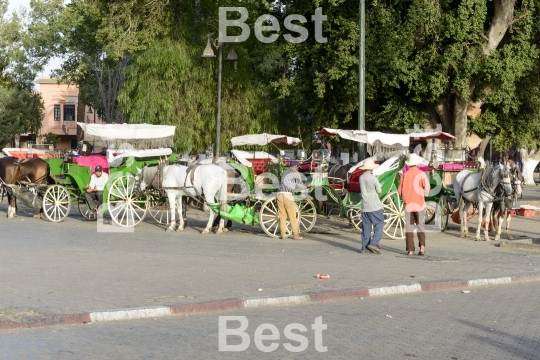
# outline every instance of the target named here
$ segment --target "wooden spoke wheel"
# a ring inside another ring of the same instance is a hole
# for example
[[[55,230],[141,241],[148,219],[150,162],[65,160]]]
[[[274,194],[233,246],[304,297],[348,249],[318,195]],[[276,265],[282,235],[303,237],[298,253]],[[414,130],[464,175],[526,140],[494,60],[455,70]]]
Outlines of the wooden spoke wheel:
[[[259,219],[261,227],[268,236],[276,238],[281,236],[281,232],[279,226],[279,221],[277,201],[276,198],[268,200],[264,202],[261,208],[259,215]],[[287,225],[286,234],[288,237],[291,233],[291,229],[290,222],[291,221],[287,220]]]
[[[92,211],[91,207],[89,206],[84,193],[79,197],[78,202],[78,208],[81,215],[85,220],[90,221],[96,221],[97,219],[97,213]]]
[[[438,207],[438,204],[434,202],[430,201],[429,200],[426,204],[425,220],[425,224],[429,224],[435,220]]]
[[[170,224],[170,208],[169,201],[167,197],[161,197],[158,191],[154,190],[150,190],[147,192],[148,204],[148,211],[150,215],[157,223],[166,225]],[[175,205],[175,211],[178,209]]]
[[[64,186],[59,185],[55,184],[48,187],[44,194],[43,199],[43,214],[49,221],[54,222],[60,222],[64,221],[69,214],[71,209],[71,200],[69,192]]]
[[[297,216],[299,225],[299,229],[300,233],[306,233],[312,230],[316,222],[317,216],[317,212],[316,207],[312,200],[308,198],[304,198],[296,202],[297,210]]]
[[[349,221],[358,231],[362,232],[362,213],[361,209],[349,209],[347,213]]]
[[[259,216],[260,223],[263,230],[266,234],[272,237],[277,237],[281,236],[281,232],[279,228],[279,221],[277,201],[275,198],[265,201],[261,208]],[[315,205],[308,197],[295,202],[296,206],[296,214],[299,226],[300,233],[305,233],[310,231],[316,223],[317,213]],[[292,232],[290,221],[288,219],[285,226],[287,226],[286,235],[290,236]]]
[[[107,203],[109,212],[112,219],[115,224],[122,227],[133,227],[139,224],[144,218],[148,210],[147,205],[146,193],[139,196],[134,195],[134,190],[135,180],[132,174],[128,174],[113,181],[109,188]]]
[[[445,196],[441,196],[437,205],[437,219],[436,223],[439,227],[441,231],[445,231],[448,225],[450,213],[450,209],[449,207],[447,198]]]
[[[385,222],[383,232],[390,238],[396,240],[405,239],[405,220],[404,205],[403,201],[396,191],[392,191],[385,196],[382,200]]]

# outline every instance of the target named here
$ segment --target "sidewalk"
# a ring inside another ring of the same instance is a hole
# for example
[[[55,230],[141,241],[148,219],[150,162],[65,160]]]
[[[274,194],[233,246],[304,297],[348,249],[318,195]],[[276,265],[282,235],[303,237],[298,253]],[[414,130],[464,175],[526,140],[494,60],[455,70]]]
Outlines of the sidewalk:
[[[165,233],[164,229],[148,221],[140,225],[130,234],[96,233],[96,224],[82,221],[74,209],[66,222],[58,224],[32,219],[29,211],[10,221],[5,218],[6,204],[0,204],[0,286],[2,293],[0,300],[0,329],[64,323],[74,323],[164,315],[256,306],[264,306],[349,297],[424,291],[440,287],[462,287],[540,279],[540,253],[498,247],[495,242],[477,242],[472,239],[459,239],[459,226],[451,222],[446,233],[427,233],[426,257],[404,255],[405,243],[384,238],[381,244],[382,256],[358,254],[360,234],[348,228],[346,221],[318,219],[315,229],[302,241],[270,239],[257,227],[233,225],[234,231],[221,235],[201,235],[206,214],[190,209],[188,214],[190,227],[182,233]],[[514,238],[540,237],[540,215],[527,218],[516,216],[511,220]],[[330,274],[330,280],[316,280],[317,273]],[[475,222],[470,223],[470,236],[474,237]]]

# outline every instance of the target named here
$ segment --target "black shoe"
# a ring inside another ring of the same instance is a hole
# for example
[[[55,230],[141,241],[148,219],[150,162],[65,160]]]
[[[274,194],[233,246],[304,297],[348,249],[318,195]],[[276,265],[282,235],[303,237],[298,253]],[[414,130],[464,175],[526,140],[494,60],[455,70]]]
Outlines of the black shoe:
[[[367,245],[367,248],[372,252],[375,254],[381,254],[381,251],[379,246],[377,245]]]

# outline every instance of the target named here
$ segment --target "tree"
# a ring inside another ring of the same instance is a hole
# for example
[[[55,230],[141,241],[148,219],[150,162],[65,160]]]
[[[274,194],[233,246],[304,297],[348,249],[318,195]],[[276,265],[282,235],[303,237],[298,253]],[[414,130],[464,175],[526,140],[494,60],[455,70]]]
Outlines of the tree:
[[[150,44],[146,50],[134,55],[133,64],[128,67],[125,87],[119,98],[123,110],[131,122],[137,123],[144,122],[159,124],[172,124],[177,126],[176,148],[181,151],[190,150],[201,151],[214,142],[216,132],[217,74],[217,62],[201,58],[208,33],[216,35],[219,3],[212,1],[192,1],[171,1],[165,19],[174,19],[170,33]],[[261,54],[258,50],[267,44],[262,44],[253,39],[234,47],[240,59],[235,67],[227,66],[225,58],[230,47],[225,47],[224,54],[222,93],[222,105],[221,152],[228,149],[228,141],[231,137],[243,134],[266,131],[271,132],[277,128],[270,109],[271,99],[267,92],[268,84],[262,81],[261,73],[271,70],[257,66],[256,60]],[[249,6],[250,18],[261,12],[261,5],[255,1],[230,1],[227,5]]]
[[[61,140],[59,136],[51,132],[48,133],[44,135],[45,143],[46,144],[52,144],[54,149],[55,148],[56,148],[58,144],[59,144]]]
[[[0,0],[0,142],[10,141],[21,133],[30,132],[35,134],[39,131],[43,117],[44,106],[40,95],[33,92],[33,80],[51,55],[39,52],[39,46],[44,42],[46,31],[36,25],[47,16],[46,7],[34,6],[30,13],[23,12],[7,14],[7,0]]]
[[[43,117],[44,106],[40,95],[38,94],[29,92],[14,85],[10,86],[0,85],[0,143],[4,143],[13,139],[17,134],[29,132],[37,134],[40,128]]]
[[[521,81],[527,78],[538,63],[538,42],[540,17],[538,0],[496,0],[488,2],[481,0],[448,1],[402,0],[391,2],[368,1],[366,20],[366,68],[367,128],[398,132],[403,132],[416,124],[429,125],[442,124],[443,131],[449,131],[457,136],[457,145],[464,146],[468,132],[472,127],[483,136],[490,134],[497,138],[501,125],[506,124],[507,119],[492,114],[508,111],[516,101]],[[293,77],[283,80],[280,85],[285,89],[296,89],[303,102],[311,105],[317,122],[355,128],[358,105],[357,98],[358,70],[358,2],[323,0],[285,1],[287,13],[307,14],[320,5],[328,16],[324,30],[329,39],[327,44],[316,44],[312,41],[294,46],[295,72]],[[467,110],[470,102],[477,102],[488,113],[472,125],[468,123]]]

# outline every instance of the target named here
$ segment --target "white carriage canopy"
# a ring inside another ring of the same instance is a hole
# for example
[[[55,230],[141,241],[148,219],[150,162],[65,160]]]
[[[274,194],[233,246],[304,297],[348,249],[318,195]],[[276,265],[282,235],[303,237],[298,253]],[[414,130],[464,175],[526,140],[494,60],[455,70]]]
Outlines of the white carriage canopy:
[[[175,132],[175,126],[143,124],[97,124],[77,123],[83,134],[81,140],[87,141],[103,147],[114,148],[118,148],[123,144],[127,143],[132,145],[135,149],[151,149],[173,147],[173,139]]]
[[[386,155],[398,152],[408,152],[408,148],[410,143],[410,138],[408,134],[390,134],[379,132],[375,132],[360,130],[346,130],[338,129],[324,128],[320,131],[316,135],[331,136],[338,136],[344,139],[367,144],[367,150],[372,156],[376,156],[386,154]]]
[[[282,135],[275,135],[264,133],[262,134],[252,134],[234,137],[231,140],[232,145],[233,147],[249,145],[265,146],[271,143],[274,144],[282,144],[287,145],[296,146],[302,142],[299,138]]]

